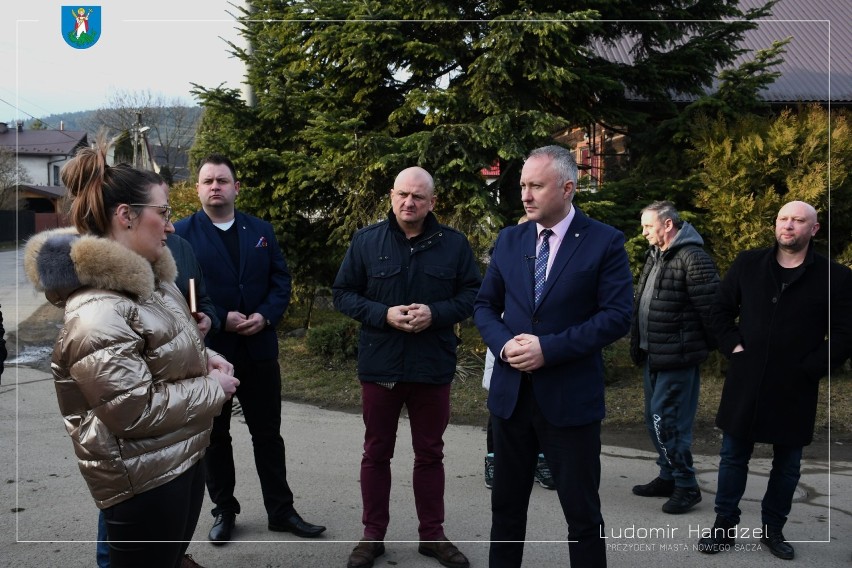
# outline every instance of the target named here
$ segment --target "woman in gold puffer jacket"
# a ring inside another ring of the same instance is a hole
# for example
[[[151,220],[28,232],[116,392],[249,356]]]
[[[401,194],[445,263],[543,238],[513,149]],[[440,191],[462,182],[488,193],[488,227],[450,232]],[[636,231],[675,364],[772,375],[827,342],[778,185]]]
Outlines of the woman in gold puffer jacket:
[[[105,514],[110,545],[110,566],[179,566],[197,523],[205,487],[200,461],[208,444],[213,420],[237,386],[231,365],[207,349],[183,298],[174,283],[177,268],[165,242],[167,233],[173,232],[166,184],[156,173],[139,171],[125,165],[106,167],[103,142],[97,149],[82,149],[63,169],[62,178],[73,198],[71,214],[77,231],[60,230],[39,234],[28,243],[24,260],[28,276],[52,303],[65,308],[64,326],[53,350],[52,367],[59,406],[78,458],[79,467],[95,501]]]

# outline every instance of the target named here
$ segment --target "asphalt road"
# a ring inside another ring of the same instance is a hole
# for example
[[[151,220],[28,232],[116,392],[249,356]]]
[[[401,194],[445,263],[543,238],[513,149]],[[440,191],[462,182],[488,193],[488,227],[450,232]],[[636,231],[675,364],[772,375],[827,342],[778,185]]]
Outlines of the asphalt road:
[[[329,411],[306,405],[284,403],[282,414],[289,480],[296,496],[296,508],[307,520],[329,526],[321,540],[302,540],[288,534],[268,532],[247,430],[236,417],[233,429],[239,495],[244,510],[238,519],[234,543],[214,548],[204,540],[212,518],[207,501],[190,552],[205,567],[344,567],[349,552],[361,535],[359,471],[363,426],[358,414]],[[7,367],[0,390],[0,473],[4,482],[0,487],[0,565],[19,567],[94,567],[94,554],[97,512],[78,470],[70,442],[59,416],[50,375],[32,367]],[[661,513],[662,499],[635,497],[630,490],[633,484],[646,482],[656,474],[653,453],[610,445],[603,447],[601,493],[608,540],[608,560],[611,567],[745,566],[750,567],[778,566],[779,562],[754,538],[742,538],[735,550],[714,556],[705,556],[696,550],[697,533],[712,526],[717,455],[695,456],[704,501],[686,515],[672,516]],[[795,545],[798,565],[820,567],[849,566],[852,555],[852,462],[832,460],[829,445],[804,460],[800,485],[785,534]],[[474,568],[487,566],[491,495],[481,482],[485,437],[481,427],[450,425],[446,435],[446,533],[468,555]],[[403,418],[393,467],[394,481],[386,555],[377,560],[376,566],[438,567],[437,561],[417,555],[417,523],[411,491],[411,454],[407,420]],[[554,492],[535,486],[532,491],[524,566],[567,567],[566,527]],[[14,297],[14,321],[7,329],[25,321],[42,303],[15,270],[19,254],[0,251],[0,297],[5,315]],[[744,501],[742,527],[750,531],[760,526],[759,503],[770,465],[767,459],[754,459]]]

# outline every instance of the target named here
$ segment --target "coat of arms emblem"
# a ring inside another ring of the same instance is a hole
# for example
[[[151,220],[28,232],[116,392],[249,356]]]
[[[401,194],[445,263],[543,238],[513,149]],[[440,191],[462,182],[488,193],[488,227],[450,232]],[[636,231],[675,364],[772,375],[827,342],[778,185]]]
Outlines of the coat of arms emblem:
[[[62,6],[62,34],[66,43],[75,49],[86,49],[94,45],[100,39],[101,27],[101,6]]]

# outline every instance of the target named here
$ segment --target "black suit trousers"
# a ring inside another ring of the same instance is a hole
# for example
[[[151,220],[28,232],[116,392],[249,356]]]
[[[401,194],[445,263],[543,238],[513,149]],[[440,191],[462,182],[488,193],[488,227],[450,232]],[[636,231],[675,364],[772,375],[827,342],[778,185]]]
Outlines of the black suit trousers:
[[[492,520],[489,568],[519,568],[522,563],[529,500],[534,481],[539,445],[546,458],[555,482],[558,496],[568,526],[569,554],[571,568],[606,566],[606,552],[599,494],[601,470],[600,461],[600,421],[574,427],[556,427],[546,421],[539,408],[532,389],[531,379],[523,378],[516,407],[511,417],[505,420],[492,414],[492,425],[494,438],[495,476],[492,491]],[[537,535],[529,536],[534,540],[541,537]]]
[[[251,436],[256,469],[259,478],[265,507],[270,521],[276,521],[287,517],[294,512],[293,495],[287,480],[284,442],[280,433],[281,421],[281,385],[280,368],[277,360],[252,360],[244,350],[231,360],[240,383],[235,395],[240,404]],[[221,414],[215,418],[211,436],[211,442],[204,459],[208,492],[215,506],[211,512],[215,516],[223,512],[240,513],[240,505],[235,496],[236,477],[230,428],[231,421],[232,401],[228,401],[223,407]]]

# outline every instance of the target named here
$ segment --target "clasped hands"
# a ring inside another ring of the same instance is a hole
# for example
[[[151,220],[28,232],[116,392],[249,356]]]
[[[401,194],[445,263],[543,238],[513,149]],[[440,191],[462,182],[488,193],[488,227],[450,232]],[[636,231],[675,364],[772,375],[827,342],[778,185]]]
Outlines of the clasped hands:
[[[520,371],[529,373],[545,365],[540,343],[538,336],[527,334],[519,334],[507,341],[501,352],[501,358],[511,366]]]
[[[413,304],[389,307],[386,318],[387,323],[392,327],[405,332],[416,333],[428,328],[432,322],[432,316],[431,311],[428,305],[415,303]]]
[[[225,325],[225,331],[234,332],[241,335],[248,336],[256,334],[266,327],[266,319],[261,313],[254,313],[248,316],[240,312],[234,311],[230,311],[227,315]]]

